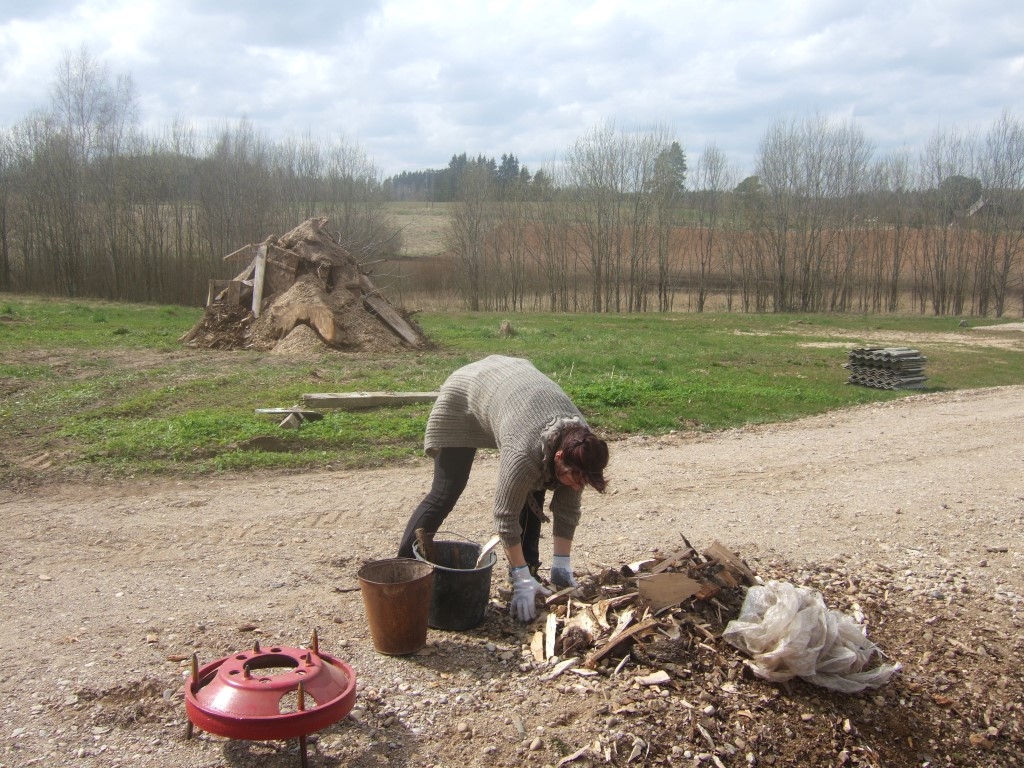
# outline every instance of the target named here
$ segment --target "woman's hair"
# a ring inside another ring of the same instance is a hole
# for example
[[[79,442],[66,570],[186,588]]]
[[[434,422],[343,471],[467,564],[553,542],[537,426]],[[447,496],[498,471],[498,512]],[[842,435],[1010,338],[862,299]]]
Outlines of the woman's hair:
[[[600,492],[604,492],[607,484],[603,474],[609,459],[609,450],[606,442],[598,437],[586,426],[573,424],[566,427],[562,430],[559,448],[562,452],[562,460],[570,467],[576,469],[582,473],[587,484]]]

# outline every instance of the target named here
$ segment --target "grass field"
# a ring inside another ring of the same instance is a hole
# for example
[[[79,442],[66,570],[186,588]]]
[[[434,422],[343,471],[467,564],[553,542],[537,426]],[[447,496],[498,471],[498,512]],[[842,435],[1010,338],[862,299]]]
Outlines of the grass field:
[[[608,436],[688,430],[714,430],[786,420],[866,402],[891,400],[909,394],[848,385],[842,364],[853,346],[914,346],[927,356],[928,391],[1024,383],[1024,346],[974,343],[986,333],[983,328],[959,328],[951,318],[800,315],[679,314],[634,316],[529,314],[525,315],[430,313],[416,316],[435,346],[428,351],[394,355],[326,353],[309,360],[247,351],[219,352],[184,349],[177,340],[201,314],[194,308],[67,301],[0,295],[0,421],[7,425],[0,479],[21,477],[42,467],[64,473],[129,475],[279,468],[371,466],[419,455],[429,405],[356,412],[327,411],[324,420],[283,431],[276,420],[255,410],[300,404],[304,393],[382,390],[433,390],[458,366],[493,352],[530,358],[569,393],[593,425]],[[502,320],[511,320],[515,333],[506,337],[498,331]]]
[[[403,255],[413,257],[438,255],[444,251],[443,238],[443,231],[448,219],[452,203],[392,202],[387,204],[387,210],[403,233]]]

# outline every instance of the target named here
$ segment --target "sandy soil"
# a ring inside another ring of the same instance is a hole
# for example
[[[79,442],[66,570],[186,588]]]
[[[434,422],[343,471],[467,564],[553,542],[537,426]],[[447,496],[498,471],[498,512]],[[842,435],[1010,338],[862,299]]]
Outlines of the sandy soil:
[[[186,741],[182,684],[194,651],[202,664],[262,642],[299,646],[317,629],[322,649],[347,661],[356,670],[360,690],[353,715],[310,737],[311,765],[763,765],[1024,765],[1024,689],[1020,673],[1024,644],[1024,386],[919,396],[774,426],[614,443],[609,494],[588,493],[573,565],[581,576],[677,547],[684,535],[699,549],[718,540],[741,555],[759,574],[821,589],[830,608],[863,612],[870,636],[902,670],[883,688],[857,695],[834,694],[800,681],[776,686],[751,678],[738,651],[716,639],[679,654],[671,684],[651,687],[635,681],[650,668],[631,660],[617,674],[540,680],[547,667],[533,662],[528,647],[533,629],[508,619],[502,599],[504,560],[498,561],[486,621],[467,633],[430,630],[427,647],[415,657],[390,657],[374,652],[355,575],[362,562],[392,556],[407,515],[426,488],[431,470],[423,460],[387,470],[58,486],[18,493],[0,490],[0,518],[3,522],[0,640],[8,655],[0,737],[0,766],[298,766],[297,742],[233,741],[199,731]],[[446,529],[480,542],[490,536],[489,501],[498,461],[485,453]]]

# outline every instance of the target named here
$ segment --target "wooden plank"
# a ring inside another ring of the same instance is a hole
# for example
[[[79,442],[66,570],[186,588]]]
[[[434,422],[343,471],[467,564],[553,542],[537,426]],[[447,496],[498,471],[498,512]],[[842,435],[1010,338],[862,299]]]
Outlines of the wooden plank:
[[[321,393],[303,394],[302,399],[305,404],[318,409],[329,408],[352,409],[427,403],[432,403],[437,399],[439,392],[391,392],[378,391],[372,392],[337,393]]]
[[[248,244],[223,257],[223,261],[228,261],[240,258],[240,257],[249,255],[254,247],[254,244]]]
[[[260,315],[263,295],[266,260],[266,244],[260,246],[255,262],[254,287],[253,293],[252,310],[253,314],[257,319]]]
[[[220,294],[227,288],[230,283],[230,280],[216,279],[210,279],[208,282],[208,293],[205,307],[209,306],[216,300],[220,298]]]
[[[363,298],[364,307],[375,315],[403,341],[410,346],[416,348],[420,347],[422,343],[420,337],[404,318],[385,300],[378,296],[368,295]]]
[[[243,281],[251,279],[255,271],[257,258],[255,256],[248,266],[233,279],[237,281]]]
[[[230,306],[241,306],[243,289],[247,287],[244,281],[232,280],[228,284],[224,301]]]
[[[306,421],[317,421],[323,419],[323,414],[316,411],[303,409],[296,407],[290,408],[258,408],[254,410],[258,414],[266,414],[276,416],[296,415]]]

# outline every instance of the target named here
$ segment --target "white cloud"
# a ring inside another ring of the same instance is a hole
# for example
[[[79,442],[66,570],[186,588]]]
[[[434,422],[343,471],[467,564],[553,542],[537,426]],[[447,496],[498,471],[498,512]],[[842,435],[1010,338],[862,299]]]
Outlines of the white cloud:
[[[358,142],[385,172],[445,165],[453,153],[515,154],[533,168],[565,150],[577,138],[608,119],[623,127],[670,125],[691,155],[711,141],[739,164],[749,163],[765,130],[775,118],[818,113],[853,117],[880,148],[922,145],[933,130],[954,124],[985,127],[1018,102],[1024,87],[1024,11],[1000,0],[958,0],[848,3],[843,0],[729,1],[712,4],[621,0],[492,2],[394,0],[350,2],[163,3],[152,0],[80,0],[76,3],[40,2],[24,9],[0,3],[0,124],[13,124],[47,100],[48,86],[62,53],[85,44],[115,72],[133,75],[146,127],[167,126],[177,116],[200,126],[219,126],[244,116],[269,135],[347,136]]]

